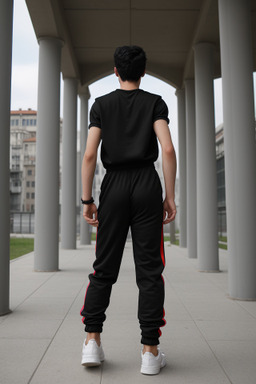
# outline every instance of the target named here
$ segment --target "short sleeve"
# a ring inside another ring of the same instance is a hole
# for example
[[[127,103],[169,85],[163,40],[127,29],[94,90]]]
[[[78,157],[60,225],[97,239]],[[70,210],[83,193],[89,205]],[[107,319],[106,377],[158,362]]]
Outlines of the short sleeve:
[[[101,124],[100,113],[99,102],[98,104],[97,99],[92,106],[90,112],[90,120],[89,129],[94,126],[100,128],[101,128]]]
[[[159,97],[156,102],[154,109],[153,118],[153,123],[158,120],[162,119],[167,121],[167,124],[169,124],[168,112],[168,108],[166,104],[162,98],[160,97]]]

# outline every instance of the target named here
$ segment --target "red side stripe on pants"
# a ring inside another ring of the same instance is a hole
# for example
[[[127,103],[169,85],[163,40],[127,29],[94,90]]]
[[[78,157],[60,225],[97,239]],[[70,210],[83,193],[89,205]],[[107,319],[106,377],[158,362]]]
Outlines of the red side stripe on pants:
[[[165,265],[165,259],[164,246],[164,242],[163,231],[163,227],[162,225],[161,239],[161,243],[160,248],[161,257],[164,267]]]
[[[164,244],[163,228],[163,224],[162,226],[161,239],[160,250],[161,258],[164,266],[165,268],[165,261]],[[165,311],[163,307],[163,311],[162,320],[164,323],[161,327],[165,326],[166,324],[165,315]],[[159,337],[163,334],[162,333],[159,327],[158,331]],[[161,274],[162,281],[163,279],[163,283],[165,286],[165,282],[163,277]]]

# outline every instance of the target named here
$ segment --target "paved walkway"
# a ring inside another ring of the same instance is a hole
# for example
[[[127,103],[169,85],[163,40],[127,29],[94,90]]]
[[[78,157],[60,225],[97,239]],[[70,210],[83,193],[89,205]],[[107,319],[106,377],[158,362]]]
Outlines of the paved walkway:
[[[165,245],[167,264],[165,271],[166,293],[166,316],[168,324],[163,330],[161,345],[167,356],[168,365],[162,370],[160,375],[152,377],[144,376],[139,373],[140,365],[140,333],[137,321],[137,289],[135,282],[131,242],[127,242],[120,275],[118,282],[114,287],[110,307],[108,311],[102,340],[107,359],[101,367],[89,369],[80,366],[80,356],[84,333],[79,313],[87,284],[87,276],[91,270],[91,265],[94,258],[94,245],[81,247],[76,250],[60,250],[60,271],[56,273],[33,273],[33,253],[11,262],[11,307],[13,311],[10,315],[0,318],[0,384],[74,384],[78,383],[95,384],[121,384],[154,383],[191,384],[256,384],[256,302],[232,301],[227,296],[227,254],[224,250],[220,252],[221,273],[201,273],[197,271],[197,261],[186,258],[186,250],[173,246]]]

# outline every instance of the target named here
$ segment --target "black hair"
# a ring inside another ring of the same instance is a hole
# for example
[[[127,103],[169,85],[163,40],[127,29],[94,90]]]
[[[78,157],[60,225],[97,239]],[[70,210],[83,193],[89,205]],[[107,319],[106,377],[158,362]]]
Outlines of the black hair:
[[[114,55],[114,59],[115,65],[120,76],[123,81],[138,81],[145,71],[146,65],[146,55],[144,51],[141,47],[135,46],[124,46],[116,48]]]

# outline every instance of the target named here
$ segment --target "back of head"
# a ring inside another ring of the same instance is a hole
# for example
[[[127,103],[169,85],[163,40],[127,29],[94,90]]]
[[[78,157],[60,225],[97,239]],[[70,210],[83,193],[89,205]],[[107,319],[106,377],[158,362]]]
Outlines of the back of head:
[[[120,76],[123,81],[138,81],[144,74],[146,66],[146,55],[144,51],[141,47],[135,46],[124,46],[116,48],[114,55],[114,59],[115,65]]]

